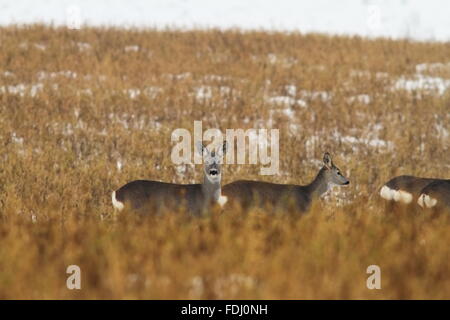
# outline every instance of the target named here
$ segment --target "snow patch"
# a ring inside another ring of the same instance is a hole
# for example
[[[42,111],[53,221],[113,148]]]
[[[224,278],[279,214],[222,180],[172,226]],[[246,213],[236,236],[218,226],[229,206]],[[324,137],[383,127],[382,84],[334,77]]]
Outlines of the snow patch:
[[[347,101],[350,103],[358,102],[359,103],[366,104],[370,104],[372,101],[372,99],[370,95],[365,94],[362,94],[358,95],[349,97]]]
[[[125,52],[138,52],[140,49],[141,48],[137,45],[128,45],[130,46],[125,46],[124,49]]]
[[[417,74],[411,78],[401,77],[394,83],[393,88],[396,90],[403,90],[411,92],[414,91],[420,91],[435,92],[440,95],[443,95],[450,87],[450,79],[445,79],[438,77],[433,77]]]

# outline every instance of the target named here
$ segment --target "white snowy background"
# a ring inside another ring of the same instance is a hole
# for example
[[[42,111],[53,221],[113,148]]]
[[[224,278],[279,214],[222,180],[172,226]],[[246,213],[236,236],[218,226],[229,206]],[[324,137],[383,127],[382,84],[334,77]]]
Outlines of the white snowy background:
[[[311,1],[301,0],[227,0],[223,1],[209,0],[8,0],[0,0],[0,25],[37,23],[36,22],[58,25],[65,25],[76,28],[83,25],[133,27],[145,28],[147,27],[162,28],[168,27],[185,29],[198,28],[238,28],[246,30],[256,29],[290,31],[359,35],[373,37],[381,36],[395,38],[406,38],[418,40],[431,40],[446,41],[450,40],[450,1],[440,0],[318,0]]]

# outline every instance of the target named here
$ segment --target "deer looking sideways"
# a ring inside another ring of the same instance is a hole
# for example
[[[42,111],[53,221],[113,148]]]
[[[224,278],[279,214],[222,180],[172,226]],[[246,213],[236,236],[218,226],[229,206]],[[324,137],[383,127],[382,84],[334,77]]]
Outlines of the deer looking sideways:
[[[120,211],[127,208],[142,214],[151,213],[156,213],[163,209],[174,209],[187,208],[188,212],[194,215],[201,215],[209,208],[215,204],[223,205],[226,200],[221,195],[221,165],[223,157],[226,151],[226,142],[217,150],[209,150],[199,142],[197,144],[197,150],[203,157],[203,164],[204,179],[202,184],[178,184],[147,180],[136,180],[128,183],[112,193],[112,202],[114,207]]]
[[[323,158],[323,166],[319,171],[314,180],[308,185],[277,184],[267,182],[242,180],[233,182],[224,186],[222,190],[223,195],[232,203],[238,203],[241,207],[246,208],[253,206],[261,207],[267,204],[278,206],[287,203],[292,203],[299,212],[305,212],[310,208],[312,201],[325,193],[334,185],[348,185],[350,180],[344,177],[338,167],[334,165],[330,154],[326,152]]]

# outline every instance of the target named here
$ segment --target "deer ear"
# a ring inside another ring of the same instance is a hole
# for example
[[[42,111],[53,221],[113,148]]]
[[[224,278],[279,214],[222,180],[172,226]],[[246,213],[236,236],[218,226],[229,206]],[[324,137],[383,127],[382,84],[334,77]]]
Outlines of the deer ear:
[[[323,159],[324,165],[329,169],[331,169],[333,165],[332,160],[332,159],[331,155],[327,152],[325,152]]]
[[[196,144],[196,148],[197,152],[201,155],[206,151],[206,152],[208,151],[206,147],[205,148],[201,141],[197,141]]]

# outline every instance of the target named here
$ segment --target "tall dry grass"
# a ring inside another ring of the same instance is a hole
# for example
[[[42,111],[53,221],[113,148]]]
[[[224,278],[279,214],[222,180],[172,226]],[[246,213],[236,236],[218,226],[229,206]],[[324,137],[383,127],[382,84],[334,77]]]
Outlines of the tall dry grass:
[[[309,299],[450,298],[449,215],[405,211],[386,212],[376,194],[380,185],[393,175],[404,174],[449,178],[449,91],[439,89],[450,81],[449,43],[421,43],[352,37],[232,31],[151,31],[87,28],[78,31],[36,25],[25,27],[0,27],[0,142],[2,146],[0,174],[0,298],[46,299],[107,298],[204,298]],[[201,181],[201,166],[174,166],[170,159],[170,136],[175,128],[193,129],[193,120],[203,120],[203,128],[275,128],[280,130],[280,175],[269,177],[258,176],[259,166],[224,166],[224,183],[243,178],[302,184],[312,180],[325,149],[334,154],[335,162],[349,178],[352,185],[315,204],[305,217],[275,216],[257,210],[214,212],[207,218],[193,219],[176,213],[144,219],[130,215],[113,215],[109,193],[130,180],[142,178],[183,183]],[[73,264],[82,267],[82,290],[66,289],[66,267]],[[366,267],[373,264],[381,266],[382,290],[366,289]],[[438,89],[402,89],[404,85],[424,78]]]

